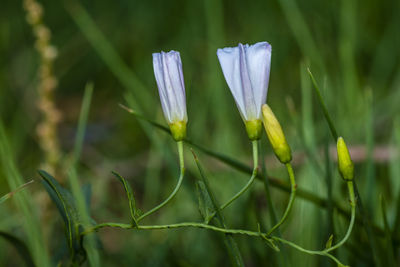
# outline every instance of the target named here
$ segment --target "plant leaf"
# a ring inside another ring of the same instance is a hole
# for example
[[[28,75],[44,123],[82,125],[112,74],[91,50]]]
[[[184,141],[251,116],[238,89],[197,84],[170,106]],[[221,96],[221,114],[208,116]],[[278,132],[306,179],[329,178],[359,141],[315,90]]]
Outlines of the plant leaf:
[[[71,258],[73,262],[80,261],[86,257],[86,252],[82,244],[82,240],[80,234],[81,229],[82,231],[82,226],[79,214],[76,208],[75,201],[71,193],[60,185],[56,179],[46,172],[42,170],[37,171],[43,179],[42,183],[53,201],[56,205],[66,227],[66,236]]]
[[[192,153],[200,174],[204,187],[205,191],[202,192],[207,193],[209,199],[212,205],[216,212],[215,222],[218,227],[227,228],[224,217],[222,213],[219,208],[220,207],[212,191],[207,178],[199,161],[196,155],[192,149]],[[224,234],[224,241],[226,245],[232,264],[236,266],[244,266],[243,260],[239,249],[235,241],[232,236],[228,234]]]
[[[35,265],[28,248],[24,242],[20,239],[13,235],[3,231],[0,231],[0,236],[2,237],[14,246],[18,252],[25,262],[26,266],[31,267],[35,267]]]
[[[196,188],[198,199],[199,205],[199,209],[200,213],[205,221],[206,224],[208,224],[211,218],[212,218],[216,211],[213,205],[209,195],[206,189],[206,187],[203,181],[196,181]]]
[[[114,171],[112,171],[112,174],[120,181],[123,186],[126,193],[129,201],[129,205],[131,216],[132,221],[136,227],[137,225],[136,216],[140,215],[136,208],[136,204],[133,192],[131,187],[125,178],[124,178],[118,173]]]
[[[327,249],[331,248],[333,240],[333,234],[331,234],[326,243],[325,248]]]

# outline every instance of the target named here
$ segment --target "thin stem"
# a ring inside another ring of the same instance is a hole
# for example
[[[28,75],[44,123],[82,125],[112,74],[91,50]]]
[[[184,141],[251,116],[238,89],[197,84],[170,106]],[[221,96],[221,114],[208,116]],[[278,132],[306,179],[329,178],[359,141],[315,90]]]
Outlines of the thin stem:
[[[291,191],[289,201],[286,209],[280,221],[276,224],[267,232],[267,236],[271,235],[272,233],[282,225],[287,218],[290,212],[293,205],[296,194],[296,190],[297,186],[295,180],[295,178],[292,166],[290,163],[287,163],[285,164],[288,172],[291,186]]]
[[[252,174],[249,180],[243,188],[237,193],[228,201],[224,204],[222,205],[220,209],[222,210],[225,208],[238,198],[245,192],[248,190],[255,180],[256,176],[257,178],[258,170],[258,140],[254,140],[253,142],[252,140],[253,158],[253,169]]]
[[[344,237],[340,242],[330,248],[329,248],[324,251],[328,252],[336,249],[343,245],[347,240],[349,238],[353,228],[355,220],[356,210],[356,204],[355,199],[353,182],[351,181],[349,181],[347,182],[350,200],[351,210],[351,218],[349,226],[345,236]]]
[[[339,260],[325,250],[323,251],[314,251],[305,249],[298,245],[292,242],[279,237],[273,236],[270,238],[268,238],[266,233],[252,231],[239,229],[227,229],[203,223],[189,222],[185,222],[181,223],[170,224],[160,225],[152,225],[138,226],[136,227],[131,224],[115,223],[105,223],[96,225],[89,229],[81,233],[81,235],[86,235],[91,233],[97,231],[102,228],[109,227],[125,229],[140,230],[159,230],[166,229],[189,228],[187,227],[195,228],[199,228],[206,229],[227,234],[233,234],[250,236],[255,237],[259,237],[266,241],[271,242],[274,240],[290,246],[302,252],[309,254],[326,256],[330,258],[336,262],[336,263],[341,264]]]
[[[109,227],[125,229],[142,230],[157,230],[166,229],[185,228],[190,227],[207,229],[228,234],[239,234],[243,235],[260,237],[264,235],[263,233],[259,232],[252,231],[239,229],[228,229],[215,226],[203,223],[189,222],[185,222],[181,223],[170,224],[158,225],[141,225],[136,227],[130,224],[118,223],[106,223],[98,224],[80,234],[85,235],[94,232],[102,228]]]
[[[352,231],[353,226],[354,226],[356,210],[356,206],[354,190],[353,182],[352,181],[348,181],[347,183],[350,200],[351,210],[351,218],[349,226],[345,236],[340,242],[333,246],[329,248],[325,249],[321,251],[311,250],[305,249],[289,241],[276,237],[270,237],[274,240],[276,240],[291,246],[305,253],[312,254],[324,255],[328,254],[328,252],[332,251],[338,248],[344,244],[346,242],[350,235]]]
[[[160,204],[137,218],[137,222],[141,221],[141,220],[155,212],[164,206],[176,195],[178,191],[181,186],[184,176],[185,169],[184,166],[183,146],[183,141],[178,141],[177,143],[179,158],[180,170],[180,174],[177,185],[176,186],[173,191],[166,200],[165,200]]]
[[[330,254],[325,250],[321,251],[314,251],[305,249],[298,245],[290,241],[286,240],[285,239],[273,236],[274,237],[271,237],[273,240],[278,241],[282,243],[290,246],[304,253],[314,255],[319,255],[326,256],[330,258],[335,261],[338,265],[339,266],[343,266],[343,265],[337,258]]]

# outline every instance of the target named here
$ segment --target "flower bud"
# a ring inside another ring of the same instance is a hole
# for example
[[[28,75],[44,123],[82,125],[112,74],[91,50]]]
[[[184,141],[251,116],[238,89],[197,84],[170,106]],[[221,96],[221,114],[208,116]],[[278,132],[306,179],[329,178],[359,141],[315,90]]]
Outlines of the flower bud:
[[[169,52],[153,53],[153,66],[160,97],[161,103],[165,118],[169,125],[172,136],[175,141],[182,141],[186,136],[187,113],[186,108],[186,100],[184,82],[182,68],[182,64],[179,52],[175,51],[171,51]]]
[[[177,121],[179,122],[170,123],[169,125],[172,136],[175,141],[182,141],[186,136],[186,124],[188,124],[184,121]]]
[[[342,137],[339,137],[337,141],[337,149],[338,165],[339,171],[341,175],[344,180],[349,181],[353,180],[354,176],[354,165],[351,159],[348,149],[344,140]]]
[[[280,161],[284,164],[288,163],[292,160],[291,150],[287,142],[280,124],[272,111],[268,105],[264,104],[262,107],[263,122],[267,135],[275,154]]]

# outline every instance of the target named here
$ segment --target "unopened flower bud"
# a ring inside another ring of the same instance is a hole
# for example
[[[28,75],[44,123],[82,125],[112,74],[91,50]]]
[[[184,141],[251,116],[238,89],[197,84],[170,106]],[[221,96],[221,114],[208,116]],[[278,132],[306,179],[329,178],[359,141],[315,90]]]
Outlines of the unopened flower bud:
[[[339,171],[343,179],[347,181],[351,181],[354,177],[354,165],[351,159],[348,149],[344,140],[342,137],[339,137],[337,141],[337,149],[338,165]]]
[[[153,54],[153,61],[154,71],[158,87],[161,103],[165,118],[169,125],[173,137],[175,141],[182,141],[186,136],[187,113],[186,108],[186,102],[184,82],[182,68],[182,64],[179,52],[175,51],[171,51],[167,53],[163,52]]]
[[[262,107],[263,122],[267,135],[275,154],[280,161],[284,164],[288,163],[292,160],[291,150],[287,142],[280,124],[272,111],[268,105],[264,104]]]

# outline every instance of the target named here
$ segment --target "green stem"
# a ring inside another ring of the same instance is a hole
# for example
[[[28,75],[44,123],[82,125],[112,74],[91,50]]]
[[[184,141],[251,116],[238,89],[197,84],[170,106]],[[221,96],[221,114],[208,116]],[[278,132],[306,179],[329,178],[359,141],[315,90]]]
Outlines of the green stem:
[[[239,229],[227,229],[203,223],[189,222],[184,222],[182,223],[169,224],[161,225],[154,225],[138,226],[136,227],[131,224],[115,223],[105,223],[96,225],[86,231],[81,233],[81,235],[86,235],[91,233],[97,231],[102,228],[109,227],[125,229],[140,230],[160,230],[164,229],[191,228],[199,228],[206,229],[227,234],[233,234],[250,236],[255,237],[259,237],[266,241],[271,240],[275,240],[292,247],[298,250],[308,254],[317,255],[321,255],[326,256],[334,260],[336,263],[341,264],[340,261],[326,251],[313,251],[305,249],[294,243],[290,241],[274,236],[269,239],[268,238],[266,233],[252,231]]]
[[[166,200],[165,200],[160,204],[137,218],[137,222],[141,221],[141,220],[155,212],[164,206],[176,195],[178,191],[181,186],[184,176],[185,169],[184,166],[183,146],[183,141],[178,141],[177,143],[179,158],[180,170],[180,174],[177,185],[176,186],[173,191]]]
[[[238,198],[246,191],[248,190],[255,180],[256,176],[257,178],[258,170],[258,140],[254,140],[253,142],[252,140],[253,156],[253,169],[252,174],[249,180],[245,186],[228,201],[224,204],[222,205],[220,209],[222,210],[225,208]]]
[[[351,218],[349,226],[345,236],[340,242],[333,246],[329,248],[327,248],[321,251],[311,250],[305,249],[294,243],[283,239],[278,237],[270,237],[274,240],[279,241],[307,254],[328,256],[329,257],[337,262],[339,261],[335,258],[335,257],[328,253],[338,248],[344,244],[346,242],[350,235],[352,231],[354,225],[355,219],[356,210],[356,206],[354,190],[353,182],[352,181],[348,181],[347,183],[348,187],[351,209]]]
[[[261,237],[266,235],[264,233],[246,230],[238,229],[228,229],[215,226],[203,223],[189,222],[184,222],[182,223],[169,224],[159,225],[140,225],[136,227],[131,224],[117,223],[106,223],[98,224],[87,230],[81,233],[82,235],[86,235],[99,230],[99,229],[109,227],[125,229],[142,230],[157,230],[166,229],[185,228],[189,227],[196,228],[200,228],[212,230],[217,232],[221,232],[227,234],[238,234],[250,236]]]
[[[285,164],[288,172],[291,186],[291,191],[289,201],[286,209],[280,221],[276,224],[267,232],[267,236],[269,236],[277,229],[282,225],[287,218],[290,212],[293,205],[296,194],[296,190],[297,186],[295,180],[295,178],[292,166],[290,163],[287,163]]]
[[[285,239],[273,236],[272,239],[278,241],[282,243],[290,246],[304,253],[314,255],[319,255],[326,256],[330,258],[335,261],[338,265],[339,266],[343,266],[343,265],[337,258],[330,254],[325,250],[321,251],[314,251],[305,249],[298,245],[290,241],[286,240]]]
[[[356,206],[354,190],[353,182],[351,181],[349,181],[347,182],[350,200],[351,210],[351,218],[349,226],[345,236],[344,237],[340,242],[330,248],[329,248],[324,251],[328,252],[336,249],[343,245],[346,242],[350,235],[352,231],[354,225],[356,212]]]

